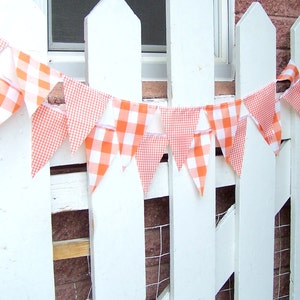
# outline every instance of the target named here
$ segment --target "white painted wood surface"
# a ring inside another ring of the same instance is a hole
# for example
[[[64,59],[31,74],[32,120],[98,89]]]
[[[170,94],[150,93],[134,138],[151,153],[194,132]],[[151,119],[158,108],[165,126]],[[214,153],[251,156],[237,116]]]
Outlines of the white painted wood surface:
[[[173,158],[169,156],[170,172],[170,236],[171,270],[170,299],[213,299],[215,294],[215,266],[214,262],[215,246],[215,181],[214,142],[211,147],[211,152],[204,196],[199,195],[185,166],[185,164],[179,173]],[[212,1],[205,0],[201,1],[193,0],[187,5],[184,1],[170,0],[167,2],[167,42],[168,64],[168,94],[170,105],[174,107],[197,106],[213,103],[214,98],[213,16]],[[205,128],[206,124],[201,124],[199,128]]]
[[[113,162],[102,181],[91,197],[90,202],[90,226],[93,293],[93,299],[145,299],[145,255],[144,232],[144,197],[135,160],[134,159],[123,173],[119,155]],[[124,0],[101,0],[86,19],[85,28],[85,40],[88,45],[86,52],[86,60],[88,68],[88,82],[92,87],[123,99],[141,101],[141,34],[140,23]]]
[[[0,283],[1,299],[54,299],[54,281],[52,253],[51,209],[50,202],[50,179],[48,165],[43,168],[33,180],[31,176],[31,123],[24,105],[13,116],[0,126],[0,188],[1,192],[0,201],[0,270],[1,278]],[[46,20],[33,1],[24,0],[0,0],[0,36],[5,38],[14,46],[35,57],[40,59],[46,56],[46,31]],[[11,69],[4,69],[2,53],[0,57],[0,75],[9,76]]]
[[[245,300],[249,299],[265,300],[273,298],[273,264],[274,242],[274,210],[275,188],[275,157],[272,151],[258,131],[253,121],[248,118],[244,160],[241,178],[237,179],[236,192],[236,241],[235,290],[235,299]],[[276,41],[275,28],[259,3],[255,2],[250,7],[238,23],[236,29],[237,35],[236,39],[237,49],[237,69],[236,84],[237,97],[244,97],[262,88],[275,80],[276,70]]]
[[[290,270],[291,268],[290,281],[290,299],[295,300],[300,299],[300,228],[300,201],[299,203],[300,195],[299,179],[300,161],[300,124],[299,115],[294,111],[292,114],[292,136],[291,145],[292,149],[291,172],[292,176],[291,177],[291,263]],[[292,27],[291,30],[291,57],[300,69],[300,16]]]

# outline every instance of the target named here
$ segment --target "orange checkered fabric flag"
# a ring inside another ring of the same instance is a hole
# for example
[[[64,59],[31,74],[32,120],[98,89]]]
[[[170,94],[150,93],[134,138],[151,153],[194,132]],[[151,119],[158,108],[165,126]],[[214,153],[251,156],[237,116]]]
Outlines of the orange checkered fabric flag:
[[[91,194],[96,189],[112,162],[118,152],[118,147],[119,147],[115,130],[96,125],[92,130],[85,140],[85,144],[87,157],[87,165],[89,185]]]
[[[168,144],[168,140],[166,135],[162,134],[158,134],[146,133],[143,137],[139,147],[136,153],[136,159],[141,181],[143,188],[144,192],[147,193],[152,180],[158,166],[165,151]]]
[[[274,131],[273,127],[275,115],[276,95],[276,84],[277,83],[273,82],[256,92],[248,96],[243,99],[244,103],[248,110],[252,118],[253,118],[266,141],[266,136],[270,136]]]
[[[210,146],[211,146],[212,130],[200,132],[195,133],[189,152],[186,164],[188,168],[189,172],[192,177],[196,187],[202,196],[204,192],[204,190],[207,171],[207,168],[209,160]]]
[[[290,105],[294,108],[299,115],[300,115],[300,81],[299,79],[296,83],[292,84],[290,88],[286,91],[284,93],[281,97],[281,99],[285,100]]]
[[[245,146],[246,131],[247,127],[247,117],[245,116],[240,118],[237,125],[237,130],[234,139],[232,149],[231,147],[228,159],[228,160],[234,171],[241,177],[244,154]]]
[[[20,90],[10,82],[1,78],[0,79],[0,124],[1,124],[5,121],[14,113],[18,110],[20,106],[24,104],[24,99],[22,94]]]
[[[67,120],[66,113],[58,107],[52,106],[46,103],[41,104],[32,117],[32,177],[34,177],[37,173],[49,160],[61,145],[66,138],[68,134],[67,127]]]
[[[150,123],[157,108],[156,106],[143,103],[132,102],[124,100],[117,99],[113,99],[113,110],[115,121],[117,134],[119,143],[119,149],[121,157],[123,170],[128,166],[132,158],[135,154],[138,148],[147,127]]]
[[[91,88],[86,85],[64,75],[63,82],[65,99],[67,111],[68,125],[69,139],[72,153],[75,153],[84,141],[106,109],[108,101],[112,98],[112,96]]]
[[[294,84],[297,80],[298,82],[299,76],[299,71],[295,63],[291,60],[290,60],[288,64],[278,77],[277,79],[278,81],[282,81],[287,80],[291,82],[291,84]]]
[[[1,38],[0,39],[0,52],[5,49],[8,45],[7,41]]]
[[[176,108],[164,107],[160,107],[161,116],[163,125],[171,146],[173,155],[177,165],[178,169],[180,170],[187,159],[189,150],[193,139],[197,124],[198,124],[201,107],[185,108],[178,107]]]
[[[207,105],[205,108],[210,125],[214,132],[221,148],[223,155],[227,162],[229,153],[233,144],[233,140],[236,133],[237,128],[237,124],[240,114],[241,103],[243,102],[239,99],[231,102],[226,102],[216,105]]]
[[[44,64],[39,62],[34,59],[29,55],[23,52],[13,48],[14,60],[15,58],[16,73],[19,83],[21,89],[24,95],[24,99],[29,115],[32,116],[32,115],[40,104],[45,100],[49,93],[54,87],[61,79],[61,73],[55,70]]]

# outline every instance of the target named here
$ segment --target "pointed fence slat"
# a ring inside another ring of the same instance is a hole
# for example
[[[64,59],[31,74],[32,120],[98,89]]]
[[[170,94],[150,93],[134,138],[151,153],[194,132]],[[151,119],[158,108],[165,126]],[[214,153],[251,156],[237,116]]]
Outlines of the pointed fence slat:
[[[235,299],[249,300],[254,299],[273,299],[273,270],[274,236],[274,210],[275,188],[275,156],[271,149],[260,135],[253,121],[248,116],[244,160],[241,178],[237,179],[236,194],[236,243],[235,292]],[[237,97],[244,97],[262,88],[275,80],[276,70],[276,41],[275,28],[260,4],[256,1],[250,7],[237,25],[237,70],[236,83]]]
[[[214,256],[215,250],[215,193],[214,170],[215,166],[214,157],[214,144],[212,141],[208,172],[206,180],[205,192],[203,198],[197,191],[185,166],[179,172],[172,156],[169,160],[170,167],[169,171],[170,193],[171,268],[170,299],[213,299],[215,295],[215,285],[214,281],[215,273]],[[167,37],[169,102],[172,107],[184,107],[197,106],[214,103],[214,96],[213,18],[212,1],[205,0],[201,1],[193,0],[187,5],[184,1],[170,0],[167,2]]]
[[[0,188],[1,192],[0,201],[0,268],[1,278],[0,282],[1,298],[6,299],[54,299],[54,283],[52,245],[49,166],[47,165],[38,173],[34,179],[31,178],[31,123],[24,105],[9,119],[0,126]],[[33,1],[18,0],[8,1],[0,1],[0,36],[8,40],[12,45],[37,58],[45,57],[47,46],[46,39],[47,33],[46,20]],[[4,68],[2,60],[9,61],[10,57],[5,57],[8,53],[7,49],[0,54],[0,63],[1,75],[7,76],[13,70]]]
[[[299,179],[300,161],[300,124],[299,115],[294,111],[292,115],[292,147],[292,157],[291,164],[292,168],[291,183],[291,266],[290,283],[290,299],[295,300],[300,298],[300,225],[300,201],[299,203],[300,195]],[[291,57],[300,69],[300,16],[292,27],[291,30]]]
[[[90,208],[90,228],[93,294],[93,299],[145,299],[145,256],[144,233],[144,205],[143,193],[135,160],[134,158],[130,164],[123,173],[120,159],[117,155],[100,184],[90,198],[89,204]],[[122,99],[141,101],[141,44],[140,23],[124,0],[101,0],[88,16],[85,23],[85,39],[87,46],[86,55],[88,82],[92,87]],[[111,111],[108,107],[107,114],[107,121],[111,119]]]

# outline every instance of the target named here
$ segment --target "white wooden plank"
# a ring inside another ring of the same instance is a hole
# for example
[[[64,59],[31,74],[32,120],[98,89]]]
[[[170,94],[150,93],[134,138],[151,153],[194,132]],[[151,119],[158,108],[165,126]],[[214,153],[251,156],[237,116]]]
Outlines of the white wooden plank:
[[[0,268],[1,278],[0,282],[1,298],[12,299],[54,299],[54,284],[52,246],[51,218],[49,169],[47,165],[38,173],[34,179],[31,178],[31,123],[24,105],[8,120],[0,126],[0,187],[1,191],[0,204]],[[38,58],[45,57],[47,44],[46,40],[47,32],[45,19],[33,1],[18,0],[10,1],[2,0],[0,4],[0,36],[5,38],[12,45]],[[0,61],[1,75],[9,76],[11,69],[5,69],[2,55]],[[10,61],[4,58],[5,62]]]
[[[145,266],[144,231],[144,205],[143,193],[135,160],[135,158],[123,173],[119,156],[118,155],[110,167],[101,183],[95,191],[89,202],[90,207],[91,243],[93,294],[93,299],[145,299]],[[88,16],[85,24],[86,58],[88,69],[88,82],[92,87],[122,99],[141,101],[141,34],[140,23],[124,0],[101,0]]]
[[[292,138],[291,142],[292,152],[291,164],[292,168],[291,185],[291,263],[290,270],[291,268],[290,281],[290,299],[296,300],[300,298],[300,225],[299,226],[300,218],[300,201],[299,203],[300,195],[299,181],[300,159],[299,155],[300,151],[300,123],[299,116],[296,112],[292,112]],[[300,65],[300,16],[292,27],[291,30],[291,57],[295,62],[299,69]]]
[[[171,264],[170,299],[213,299],[215,294],[215,255],[215,184],[214,141],[212,141],[211,152],[204,196],[202,198],[195,187],[185,165],[179,173],[173,158],[169,156],[170,172],[170,230]],[[204,105],[213,103],[214,99],[213,14],[212,1],[205,0],[201,1],[193,0],[187,5],[185,1],[175,0],[168,0],[167,5],[167,42],[168,64],[168,87],[169,105],[176,107]]]
[[[231,166],[227,163],[226,162],[223,156],[217,156],[215,162],[216,168],[216,187],[223,187],[231,185],[234,185],[236,180],[235,174]]]
[[[235,280],[235,298],[244,300],[251,299],[272,299],[273,295],[274,212],[275,186],[275,155],[262,137],[253,121],[248,118],[245,148],[244,160],[241,178],[237,179],[236,192],[236,257]],[[250,7],[237,25],[237,80],[237,97],[244,97],[258,90],[271,82],[275,81],[276,67],[276,43],[275,28],[260,4],[256,1]]]

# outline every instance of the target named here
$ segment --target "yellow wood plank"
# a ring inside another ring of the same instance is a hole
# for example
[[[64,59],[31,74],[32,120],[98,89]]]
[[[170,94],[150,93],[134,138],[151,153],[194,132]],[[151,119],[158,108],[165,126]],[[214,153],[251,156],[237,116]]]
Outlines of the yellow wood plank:
[[[82,238],[78,239],[74,239],[70,240],[60,241],[53,242],[53,260],[60,260],[64,259],[80,257],[85,256],[89,256],[90,254],[89,239],[87,238]]]

